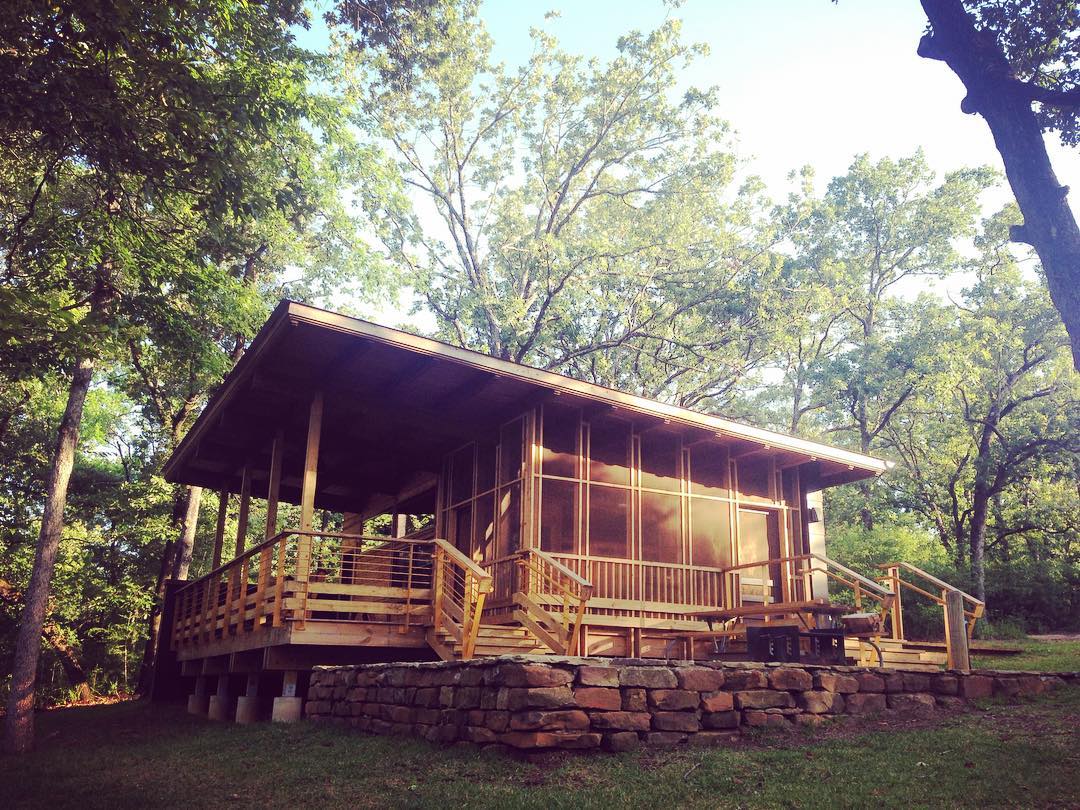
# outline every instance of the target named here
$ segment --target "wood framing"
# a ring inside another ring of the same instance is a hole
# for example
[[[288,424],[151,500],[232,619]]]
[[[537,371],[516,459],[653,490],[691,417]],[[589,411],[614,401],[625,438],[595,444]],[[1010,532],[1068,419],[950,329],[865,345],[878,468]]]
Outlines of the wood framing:
[[[227,654],[263,646],[371,647],[391,656],[415,652],[417,639],[430,655],[467,657],[507,650],[612,655],[692,654],[729,631],[711,630],[701,612],[740,609],[740,621],[776,622],[776,604],[806,604],[847,588],[857,605],[882,602],[887,591],[826,558],[821,493],[824,488],[881,474],[889,465],[869,456],[645,399],[291,302],[282,302],[165,466],[169,481],[219,488],[218,545],[224,534],[229,493],[240,493],[235,558],[179,590],[174,644],[183,658]],[[251,492],[267,493],[267,520],[262,542],[245,549]],[[279,503],[299,505],[299,525],[279,527]],[[378,517],[391,536],[366,537],[360,528]],[[319,531],[335,521],[329,513],[344,514],[345,532]]]

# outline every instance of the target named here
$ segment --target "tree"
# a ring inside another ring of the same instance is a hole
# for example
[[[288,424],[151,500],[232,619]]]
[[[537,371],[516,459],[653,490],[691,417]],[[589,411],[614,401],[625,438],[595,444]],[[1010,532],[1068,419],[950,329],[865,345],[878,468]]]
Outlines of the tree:
[[[1067,200],[1068,189],[1058,182],[1048,155],[1042,133],[1055,130],[1066,145],[1076,146],[1080,140],[1080,8],[1074,0],[1047,3],[1040,0],[920,0],[929,20],[929,30],[919,43],[919,55],[946,62],[966,86],[967,94],[960,107],[965,113],[982,115],[990,128],[1025,222],[1012,228],[1011,239],[1032,245],[1040,257],[1052,298],[1071,338],[1074,367],[1080,371],[1080,232]]]
[[[448,58],[407,90],[379,80],[378,59],[365,66],[376,77],[358,122],[374,131],[398,157],[409,194],[377,212],[380,236],[390,258],[402,266],[421,306],[435,314],[439,337],[510,360],[529,363],[688,405],[724,406],[741,376],[763,360],[782,287],[777,283],[781,265],[770,250],[782,237],[780,229],[764,225],[769,208],[756,181],[732,189],[736,165],[712,90],[688,90],[675,98],[676,70],[702,52],[681,42],[679,24],[671,21],[650,34],[632,33],[619,39],[617,56],[608,64],[589,63],[560,51],[551,36],[533,30],[534,52],[516,72],[490,62],[491,42],[469,3],[447,29],[442,46]]]
[[[148,289],[164,292],[181,281],[173,271],[176,246],[199,218],[259,214],[239,207],[250,172],[245,141],[267,132],[270,125],[310,113],[303,59],[283,25],[300,21],[298,4],[279,4],[271,10],[242,5],[78,3],[49,6],[18,1],[0,11],[1,67],[0,139],[6,174],[24,180],[5,201],[3,309],[26,321],[58,322],[53,312],[67,313],[59,321],[73,337],[69,352],[52,350],[47,331],[34,346],[12,331],[3,336],[11,356],[38,354],[54,366],[69,368],[68,406],[57,433],[33,572],[25,592],[26,605],[19,626],[4,737],[5,749],[18,752],[32,745],[34,686],[41,635],[83,407],[96,364],[131,320],[132,306]]]
[[[857,157],[846,175],[832,179],[824,199],[825,214],[801,245],[802,260],[825,280],[844,309],[834,328],[842,332],[842,340],[817,370],[817,384],[832,396],[827,413],[828,432],[850,437],[860,452],[871,453],[896,414],[917,390],[934,360],[934,335],[939,326],[930,307],[898,296],[903,286],[948,275],[961,264],[953,242],[972,233],[978,208],[977,195],[989,184],[989,172],[971,169],[948,174],[939,185],[920,152],[908,159],[871,161],[866,155]],[[873,527],[870,483],[863,483],[862,523],[867,530]]]
[[[989,220],[977,243],[983,253],[974,263],[975,283],[965,291],[953,314],[954,322],[938,345],[942,360],[938,370],[908,411],[898,417],[889,430],[890,443],[900,453],[914,486],[914,507],[932,520],[946,546],[952,549],[959,566],[967,552],[974,590],[981,600],[986,597],[986,553],[988,530],[1001,539],[1040,530],[1039,522],[1017,510],[1007,515],[1006,501],[1034,479],[1048,480],[1055,462],[1073,457],[1080,448],[1075,431],[1080,405],[1080,391],[1066,357],[1067,338],[1040,281],[1023,279],[1007,244],[1007,225],[1016,218],[1015,209],[1007,209]]]

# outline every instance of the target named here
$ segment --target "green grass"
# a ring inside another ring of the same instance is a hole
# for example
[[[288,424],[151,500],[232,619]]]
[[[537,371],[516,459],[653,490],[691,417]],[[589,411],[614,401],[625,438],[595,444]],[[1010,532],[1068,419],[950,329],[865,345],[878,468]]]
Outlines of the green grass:
[[[1000,642],[1001,647],[1024,648],[1023,654],[1002,656],[972,655],[972,664],[973,668],[1008,670],[1039,671],[1080,671],[1080,640],[1056,640],[1052,641],[1027,638],[1021,640]]]
[[[223,805],[279,807],[578,807],[679,807],[1080,807],[1080,689],[1062,689],[1050,696],[1014,705],[992,704],[982,710],[950,718],[937,727],[893,729],[839,728],[761,736],[726,748],[583,755],[534,764],[500,754],[432,746],[414,739],[372,737],[309,723],[236,727],[190,717],[177,708],[134,703],[55,710],[38,717],[38,749],[23,758],[0,758],[3,806],[18,808],[210,807]]]

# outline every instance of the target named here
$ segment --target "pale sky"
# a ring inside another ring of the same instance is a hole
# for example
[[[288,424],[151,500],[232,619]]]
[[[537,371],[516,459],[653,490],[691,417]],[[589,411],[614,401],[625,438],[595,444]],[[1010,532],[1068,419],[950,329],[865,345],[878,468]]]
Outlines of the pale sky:
[[[1004,171],[988,128],[982,118],[960,112],[963,86],[945,64],[917,57],[916,48],[926,22],[918,0],[734,0],[689,0],[674,10],[658,0],[486,0],[480,12],[495,42],[496,57],[513,65],[529,52],[528,29],[534,25],[554,33],[567,51],[606,58],[614,53],[617,36],[630,29],[654,30],[668,14],[683,20],[685,40],[708,43],[712,53],[696,62],[685,74],[686,85],[719,86],[721,113],[738,132],[740,156],[752,158],[751,168],[778,194],[790,170],[812,164],[822,187],[832,176],[843,173],[857,153],[868,152],[874,157],[902,157],[922,146],[932,166],[940,172],[980,164]],[[1080,151],[1064,148],[1050,138],[1051,158],[1061,182],[1074,188],[1073,210],[1080,210]],[[548,10],[559,11],[559,19],[544,20]]]
[[[986,165],[1004,172],[987,125],[980,117],[959,111],[964,87],[945,64],[917,57],[916,48],[926,22],[918,0],[688,0],[674,10],[661,0],[485,0],[480,13],[495,43],[495,59],[517,66],[530,54],[529,28],[538,26],[554,34],[566,51],[604,60],[613,56],[618,36],[630,30],[652,31],[669,15],[683,20],[685,40],[709,44],[711,53],[698,59],[683,76],[685,86],[718,86],[721,112],[737,132],[737,153],[748,162],[747,170],[762,177],[775,198],[786,194],[788,173],[805,165],[814,167],[819,192],[834,175],[843,174],[856,154],[867,152],[874,158],[908,156],[921,146],[931,166],[940,173],[964,167]],[[1074,211],[1080,210],[1080,150],[1063,148],[1054,136],[1046,139],[1059,181],[1074,188],[1071,200]],[[370,312],[371,317],[393,324],[409,320],[422,329],[431,327],[424,319],[407,318],[402,307]],[[986,214],[1012,199],[1004,179],[1001,189],[983,199]],[[544,19],[548,11],[559,12],[559,18]],[[315,30],[304,38],[320,38]]]

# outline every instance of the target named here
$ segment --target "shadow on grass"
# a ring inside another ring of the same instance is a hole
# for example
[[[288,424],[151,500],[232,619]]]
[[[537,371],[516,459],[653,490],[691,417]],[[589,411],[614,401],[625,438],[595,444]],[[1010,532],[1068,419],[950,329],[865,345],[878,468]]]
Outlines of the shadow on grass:
[[[563,807],[1072,807],[1079,806],[1080,690],[1070,689],[1036,701],[995,706],[949,719],[942,726],[895,731],[806,733],[759,737],[754,744],[708,750],[687,748],[616,755],[571,756],[543,765],[465,748],[439,748],[414,739],[365,736],[314,724],[237,726],[211,723],[177,709],[138,702],[57,710],[39,715],[37,750],[23,758],[0,758],[4,806],[35,808],[284,806],[299,807]]]

